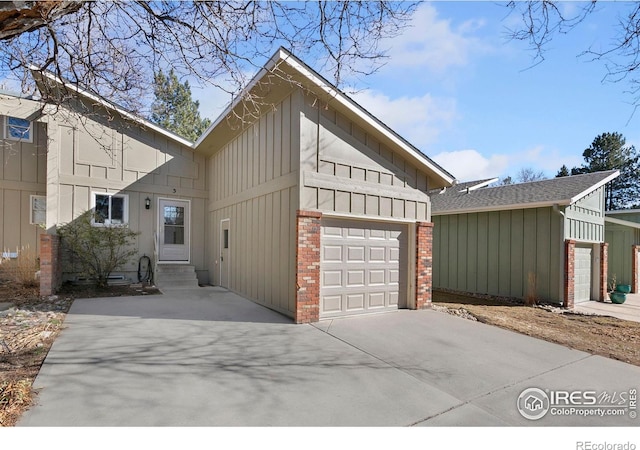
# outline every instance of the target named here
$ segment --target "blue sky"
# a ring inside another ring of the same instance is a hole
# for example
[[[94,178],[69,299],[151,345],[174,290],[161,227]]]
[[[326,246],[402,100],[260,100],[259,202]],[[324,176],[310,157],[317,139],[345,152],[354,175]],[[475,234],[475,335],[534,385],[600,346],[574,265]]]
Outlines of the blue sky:
[[[553,177],[563,163],[570,167],[582,164],[582,153],[597,135],[604,132],[621,132],[630,144],[640,146],[640,111],[633,117],[632,97],[624,91],[630,87],[624,83],[602,83],[606,70],[603,62],[578,56],[590,46],[607,46],[616,35],[617,17],[629,9],[624,3],[599,2],[597,10],[569,34],[557,36],[550,44],[542,63],[532,67],[533,55],[526,42],[510,41],[506,36],[506,30],[519,16],[510,14],[504,3],[484,2],[435,2],[421,4],[414,16],[412,26],[400,36],[387,43],[391,51],[387,64],[375,74],[351,82],[358,92],[347,92],[358,102],[461,180],[513,175],[522,167],[531,167]],[[214,119],[219,112],[221,103],[214,101],[210,93],[194,89],[194,96],[200,97],[202,113]],[[567,12],[575,10],[580,4],[569,2],[560,5]]]

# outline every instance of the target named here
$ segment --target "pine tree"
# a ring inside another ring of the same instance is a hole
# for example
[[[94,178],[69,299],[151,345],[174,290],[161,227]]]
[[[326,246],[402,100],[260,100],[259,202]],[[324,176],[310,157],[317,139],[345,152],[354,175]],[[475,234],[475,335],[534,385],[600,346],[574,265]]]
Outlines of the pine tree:
[[[560,169],[556,175],[556,177],[565,177],[570,175],[569,171],[566,165],[563,165]]]
[[[640,201],[640,157],[634,146],[626,146],[626,140],[622,134],[614,132],[598,135],[593,141],[590,147],[584,150],[583,155],[585,162],[581,167],[573,168],[571,172],[572,175],[617,169],[621,175],[609,183],[605,201],[605,210],[611,210],[629,208],[637,205]]]
[[[211,122],[208,118],[201,118],[199,111],[199,102],[192,99],[190,87],[188,81],[181,84],[172,68],[167,76],[161,71],[155,74],[154,81],[154,89],[155,99],[152,105],[150,120],[162,127],[194,142],[207,128]]]

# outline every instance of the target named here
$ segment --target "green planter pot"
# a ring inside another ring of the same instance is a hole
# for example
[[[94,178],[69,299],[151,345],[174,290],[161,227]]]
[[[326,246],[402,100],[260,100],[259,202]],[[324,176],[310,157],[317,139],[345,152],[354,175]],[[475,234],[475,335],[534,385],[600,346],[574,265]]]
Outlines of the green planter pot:
[[[609,295],[611,302],[615,304],[623,304],[626,300],[626,293],[618,292],[613,292],[609,294]]]
[[[616,291],[627,294],[625,293],[630,293],[631,291],[631,285],[624,285],[620,284],[616,286]]]

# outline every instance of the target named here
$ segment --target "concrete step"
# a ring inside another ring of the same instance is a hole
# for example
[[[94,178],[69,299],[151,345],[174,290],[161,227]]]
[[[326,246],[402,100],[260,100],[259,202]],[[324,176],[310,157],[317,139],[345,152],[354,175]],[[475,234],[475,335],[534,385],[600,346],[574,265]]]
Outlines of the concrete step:
[[[178,273],[191,272],[195,272],[195,266],[191,265],[179,264],[157,264],[156,269],[156,273]]]
[[[195,266],[191,265],[177,264],[158,264],[156,268],[155,279],[155,283],[158,288],[162,290],[198,288],[198,282],[197,275],[195,271]]]

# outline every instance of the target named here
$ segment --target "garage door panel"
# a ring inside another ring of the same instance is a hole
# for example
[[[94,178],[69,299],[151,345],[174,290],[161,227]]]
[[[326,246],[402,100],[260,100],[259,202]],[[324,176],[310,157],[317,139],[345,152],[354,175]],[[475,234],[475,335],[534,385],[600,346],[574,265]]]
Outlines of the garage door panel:
[[[324,219],[322,228],[321,291],[321,317],[337,317],[343,315],[398,309],[399,298],[406,298],[406,281],[402,286],[399,279],[406,278],[407,248],[400,248],[406,241],[406,225],[385,223],[361,222],[332,219]]]
[[[323,257],[324,261],[331,262],[342,262],[342,246],[336,246],[328,245],[323,247]]]
[[[360,287],[365,285],[365,270],[348,270],[347,273],[347,287]]]
[[[342,295],[334,295],[330,296],[323,296],[321,304],[323,305],[321,311],[324,313],[331,313],[338,312],[342,311]]]
[[[365,237],[365,230],[361,228],[347,228],[347,238],[364,239]]]
[[[369,294],[369,307],[372,308],[383,308],[386,306],[385,301],[385,292],[375,292]]]
[[[346,296],[347,300],[346,304],[347,306],[347,311],[359,311],[364,309],[365,302],[364,301],[364,294],[360,293],[361,294],[350,294]]]
[[[382,262],[384,263],[386,261],[385,256],[385,248],[383,247],[369,247],[369,262]]]
[[[375,240],[383,240],[387,239],[386,232],[385,230],[381,230],[371,229],[369,235],[370,239]]]
[[[385,283],[385,270],[383,269],[372,269],[374,270],[369,270],[368,275],[369,273],[368,282],[369,286],[382,285],[386,284]]]
[[[591,287],[592,265],[592,247],[575,247],[574,268],[574,302],[576,303],[585,302],[591,300]]]
[[[393,306],[397,307],[399,304],[399,292],[397,291],[391,291],[393,292],[389,292],[389,306],[393,307]]]
[[[325,287],[329,288],[334,287],[342,287],[342,271],[330,271],[326,270],[328,271],[323,271],[322,283]]]
[[[347,262],[365,262],[365,246],[347,246]]]

